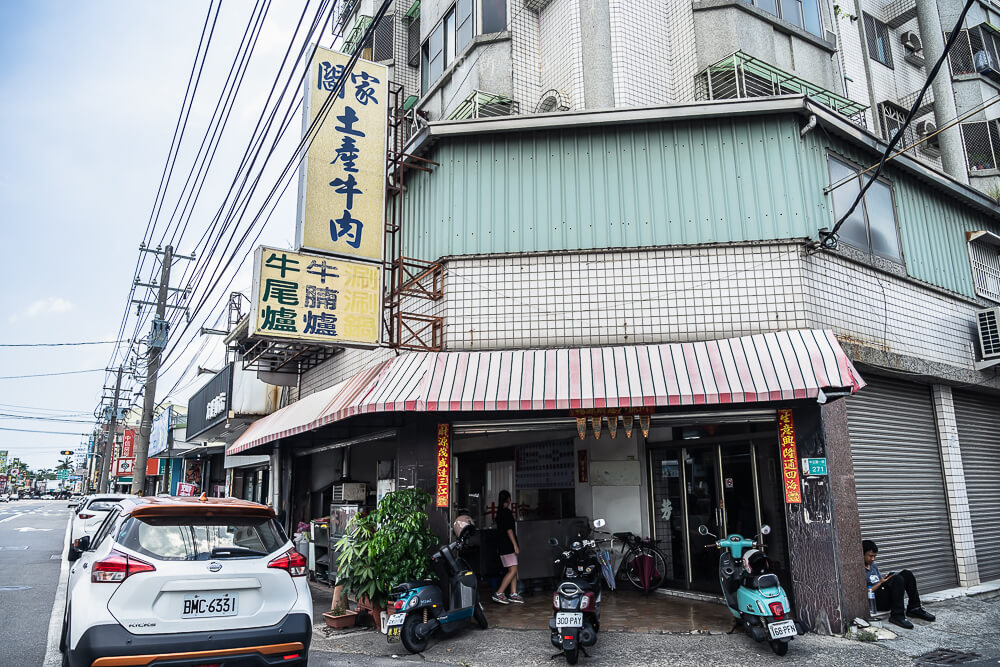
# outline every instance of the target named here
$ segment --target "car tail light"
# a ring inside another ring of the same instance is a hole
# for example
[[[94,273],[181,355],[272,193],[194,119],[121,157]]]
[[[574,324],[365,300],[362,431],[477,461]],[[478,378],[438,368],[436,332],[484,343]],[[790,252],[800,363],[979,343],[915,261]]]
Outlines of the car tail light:
[[[784,611],[782,602],[778,601],[769,603],[769,607],[773,615],[778,619],[782,619],[784,616]]]
[[[300,658],[300,654],[296,653],[296,654],[283,655],[283,660],[291,660]]]
[[[268,567],[273,568],[285,569],[291,576],[305,576],[307,569],[307,563],[305,558],[293,549],[291,549],[269,562]]]
[[[92,518],[97,515],[86,513],[81,512],[78,516],[80,520],[85,520],[91,518]]]
[[[93,564],[91,580],[95,583],[120,583],[130,576],[138,573],[155,571],[155,566],[136,558],[113,549],[108,556]]]

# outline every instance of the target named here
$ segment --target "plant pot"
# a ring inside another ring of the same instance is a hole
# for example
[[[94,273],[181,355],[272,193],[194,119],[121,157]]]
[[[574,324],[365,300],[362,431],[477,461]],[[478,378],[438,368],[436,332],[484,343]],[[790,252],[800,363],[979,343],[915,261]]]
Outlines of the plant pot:
[[[353,611],[345,611],[345,613],[341,615],[335,615],[331,612],[323,612],[323,613],[327,626],[334,628],[341,629],[354,626],[357,619],[357,612]]]
[[[358,602],[359,607],[363,608],[369,611],[374,623],[375,629],[381,632],[382,630],[382,613],[386,611],[385,607],[379,604],[374,604],[368,597],[362,597]]]

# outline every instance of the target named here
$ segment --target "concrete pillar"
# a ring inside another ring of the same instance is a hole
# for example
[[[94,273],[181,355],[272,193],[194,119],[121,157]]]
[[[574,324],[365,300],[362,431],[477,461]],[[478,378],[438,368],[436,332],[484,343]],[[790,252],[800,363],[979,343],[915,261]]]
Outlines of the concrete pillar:
[[[938,9],[938,0],[916,0],[918,24],[928,71],[944,51],[944,31]],[[953,178],[965,184],[969,183],[968,173],[960,131],[960,126],[956,125],[938,134],[943,168],[945,172]],[[934,111],[936,124],[940,128],[957,118],[958,114],[948,63],[945,61],[931,85],[934,95]]]
[[[580,11],[581,32],[584,37],[582,52],[584,95],[584,103],[586,110],[615,107],[610,16],[610,0],[580,0]]]
[[[952,535],[941,538],[953,540],[959,584],[964,587],[979,585],[980,579],[963,466],[951,387],[944,385],[932,385],[932,397],[939,442],[951,531]]]

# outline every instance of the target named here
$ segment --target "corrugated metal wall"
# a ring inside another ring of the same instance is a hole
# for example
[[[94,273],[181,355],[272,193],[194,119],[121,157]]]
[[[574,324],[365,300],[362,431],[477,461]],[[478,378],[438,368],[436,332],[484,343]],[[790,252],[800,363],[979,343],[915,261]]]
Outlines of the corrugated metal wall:
[[[680,122],[443,138],[428,157],[442,164],[433,172],[408,175],[403,246],[404,255],[430,260],[450,255],[571,250],[816,237],[818,228],[833,226],[834,217],[823,189],[828,185],[827,150],[832,150],[859,164],[870,164],[875,158],[819,130],[799,138],[800,120],[791,114]],[[897,170],[889,169],[886,175],[893,181],[904,255],[910,275],[962,294],[974,295],[964,230],[990,229],[1000,234],[1000,226]]]
[[[916,575],[921,591],[929,592],[956,586],[958,581],[931,395],[928,386],[865,375],[869,386],[847,400],[848,419],[862,537],[874,540],[879,545],[879,569],[884,573],[909,569]],[[859,543],[857,567],[863,567],[861,547]]]
[[[1000,553],[997,549],[996,544],[1000,531],[1000,399],[994,396],[955,391],[953,395],[964,474],[975,543],[979,573],[981,581],[1000,579]]]

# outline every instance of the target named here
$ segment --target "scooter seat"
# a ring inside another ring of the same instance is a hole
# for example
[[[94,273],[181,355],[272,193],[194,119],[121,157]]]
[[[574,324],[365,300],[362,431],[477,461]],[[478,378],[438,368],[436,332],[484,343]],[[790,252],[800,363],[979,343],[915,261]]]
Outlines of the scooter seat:
[[[392,588],[391,593],[394,594],[400,594],[408,592],[415,589],[430,585],[436,585],[439,583],[435,580],[426,579],[421,581],[411,582],[406,582],[399,584]]]
[[[749,578],[748,583],[748,587],[755,589],[772,588],[780,587],[780,583],[776,574],[771,573],[768,573]]]

